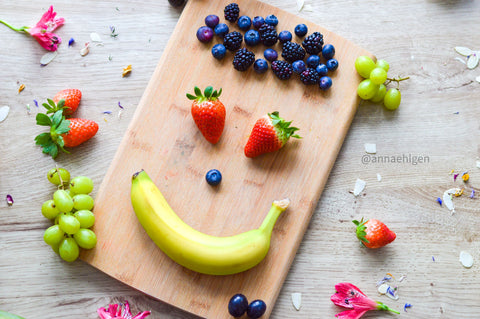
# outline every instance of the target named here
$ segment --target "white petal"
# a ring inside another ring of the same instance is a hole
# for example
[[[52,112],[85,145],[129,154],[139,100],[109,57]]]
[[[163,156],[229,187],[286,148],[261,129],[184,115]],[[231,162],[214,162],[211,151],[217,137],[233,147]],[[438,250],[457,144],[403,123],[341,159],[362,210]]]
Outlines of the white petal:
[[[382,176],[378,173],[377,174],[377,180],[380,182],[382,180]]]
[[[304,5],[303,10],[303,11],[308,12],[314,12],[313,7],[311,5],[307,4],[308,5]]]
[[[82,56],[84,56],[88,54],[89,52],[89,45],[86,45],[85,47],[80,50],[81,57]]]
[[[385,295],[387,292],[389,285],[385,283],[381,284],[378,288],[378,292],[382,295]]]
[[[353,192],[354,196],[358,196],[364,189],[366,185],[366,182],[360,179],[357,179],[355,185],[354,190]]]
[[[40,60],[40,64],[42,65],[46,65],[50,63],[58,54],[57,51],[52,51],[54,52],[49,52],[43,55]]]
[[[448,209],[453,213],[455,212],[455,209],[453,201],[453,195],[457,192],[461,191],[461,189],[457,188],[453,188],[445,191],[443,195],[443,202]]]
[[[469,69],[473,69],[477,66],[479,62],[479,58],[478,55],[474,54],[471,54],[467,60],[467,66]]]
[[[473,265],[473,256],[467,252],[463,251],[460,252],[459,260],[465,268],[471,268]]]
[[[480,161],[476,161],[476,167],[480,169]]]
[[[477,76],[475,79],[476,81],[480,83],[480,76]]]
[[[301,293],[292,293],[291,296],[293,305],[296,310],[299,311],[301,306]]]
[[[97,33],[94,32],[90,34],[90,37],[93,42],[102,42],[100,35]]]
[[[297,11],[299,11],[299,12],[303,9],[304,3],[306,1],[302,0],[298,0],[296,1],[297,7]]]
[[[466,64],[466,63],[463,59],[459,57],[456,57],[454,58],[464,64]]]
[[[10,107],[8,106],[3,106],[1,107],[0,108],[0,122],[3,122],[7,117],[9,113],[10,109]]]
[[[376,144],[370,143],[366,143],[364,144],[365,152],[371,154],[375,154],[376,152]]]
[[[454,48],[456,52],[464,56],[468,56],[472,54],[473,52],[472,50],[466,47],[461,47],[459,46]]]

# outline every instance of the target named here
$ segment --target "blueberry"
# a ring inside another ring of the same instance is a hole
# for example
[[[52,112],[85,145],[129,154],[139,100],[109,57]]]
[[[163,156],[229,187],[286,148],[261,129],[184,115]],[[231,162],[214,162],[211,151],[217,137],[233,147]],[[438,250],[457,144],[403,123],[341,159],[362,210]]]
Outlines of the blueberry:
[[[214,45],[211,51],[213,56],[217,59],[220,60],[224,58],[226,54],[226,49],[224,45],[222,44],[217,44],[215,45]]]
[[[237,22],[238,27],[242,30],[248,30],[250,27],[252,22],[250,18],[251,17],[245,16],[240,16]]]
[[[329,59],[326,63],[326,65],[329,71],[335,71],[338,67],[338,62],[337,60],[332,58],[333,59]]]
[[[325,44],[322,49],[322,56],[327,60],[332,59],[335,54],[335,49],[333,45],[329,44]]]
[[[254,63],[254,68],[255,72],[256,72],[260,74],[265,73],[268,69],[268,64],[266,60],[264,59],[257,59]]]
[[[213,38],[213,34],[214,34],[212,29],[206,26],[201,26],[197,31],[196,35],[199,41],[205,43],[210,42]]]
[[[248,45],[253,46],[257,45],[260,41],[260,36],[258,31],[252,29],[247,31],[244,36],[245,43]]]
[[[266,309],[266,305],[264,301],[260,300],[254,300],[248,305],[247,310],[247,316],[252,319],[255,319],[259,318],[265,313]]]
[[[320,57],[317,55],[311,55],[307,58],[306,62],[307,66],[311,67],[312,68],[316,68],[320,63]]]
[[[275,15],[271,14],[273,15],[268,15],[265,19],[265,23],[270,25],[275,26],[278,24],[278,19]]]
[[[320,89],[324,90],[328,90],[332,85],[332,79],[328,76],[324,76],[320,78],[319,85]]]
[[[222,179],[222,175],[221,174],[218,170],[214,169],[210,170],[209,170],[206,175],[206,180],[209,185],[215,186],[219,184],[220,183]]]
[[[299,74],[303,72],[306,68],[306,65],[304,61],[302,60],[297,60],[292,63],[292,68],[294,72]]]
[[[168,2],[174,7],[178,7],[176,8],[183,6],[185,4],[185,0],[168,0]]]
[[[269,48],[264,51],[264,55],[265,59],[271,62],[277,60],[278,56],[278,52],[273,49]]]
[[[253,18],[253,26],[256,30],[257,29],[262,26],[265,22],[264,18],[260,16],[257,16]]]
[[[219,21],[219,17],[216,15],[210,14],[212,15],[208,15],[205,19],[205,25],[213,29],[214,28],[218,25]]]
[[[246,312],[248,307],[249,307],[247,299],[243,294],[235,294],[230,300],[228,306],[228,310],[230,314],[234,317],[240,317]]]
[[[316,68],[317,73],[321,76],[324,76],[328,74],[328,69],[326,65],[324,64],[319,64]]]
[[[279,33],[278,38],[281,43],[284,43],[292,40],[292,36],[291,32],[284,30]]]
[[[216,35],[222,38],[229,32],[229,28],[226,24],[222,23],[219,23],[215,28],[214,30]]]
[[[295,27],[294,31],[297,36],[302,37],[306,35],[308,31],[308,29],[306,25],[304,24],[299,24]]]

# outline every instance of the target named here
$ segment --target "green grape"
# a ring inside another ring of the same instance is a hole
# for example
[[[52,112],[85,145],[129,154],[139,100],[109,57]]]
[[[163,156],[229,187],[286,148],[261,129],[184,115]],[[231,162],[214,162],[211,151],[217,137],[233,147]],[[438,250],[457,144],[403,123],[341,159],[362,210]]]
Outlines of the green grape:
[[[59,185],[61,184],[60,179],[60,177],[64,185],[68,185],[68,183],[70,179],[70,174],[68,170],[61,168],[53,168],[47,173],[47,177],[50,182],[55,185]]]
[[[379,85],[374,84],[370,79],[365,79],[359,84],[357,88],[357,92],[360,97],[365,100],[368,100],[374,97],[377,92],[379,88]]]
[[[384,84],[380,84],[379,88],[377,92],[373,98],[371,98],[371,101],[377,103],[383,101],[385,95],[387,90],[385,85]]]
[[[92,230],[88,229],[81,228],[77,233],[73,235],[74,238],[78,245],[82,248],[86,249],[90,249],[94,248],[97,242],[97,239],[95,234]]]
[[[80,228],[80,222],[73,215],[69,214],[61,214],[59,220],[59,224],[60,229],[66,233],[71,235],[77,233]]]
[[[377,67],[373,69],[370,74],[370,79],[374,84],[378,84],[379,85],[383,83],[387,80],[387,71],[386,71],[382,68]]]
[[[70,195],[64,190],[58,189],[60,190],[55,191],[53,195],[53,199],[56,207],[62,212],[68,212],[72,211],[73,207],[73,201]]]
[[[45,242],[49,245],[58,245],[63,238],[65,233],[62,231],[58,225],[53,225],[45,230],[44,235],[43,237]]]
[[[63,239],[59,246],[59,253],[62,259],[68,262],[72,262],[76,260],[78,258],[79,254],[79,247],[75,240],[72,238],[66,238],[64,239]]]
[[[70,183],[70,189],[76,194],[89,194],[93,189],[93,181],[89,178],[85,176],[78,176],[74,178],[73,178]]]
[[[55,253],[58,254],[59,254],[59,248],[60,244],[53,244],[55,245],[50,245],[50,246]]]
[[[88,228],[92,227],[95,221],[95,217],[93,213],[91,211],[87,210],[80,210],[76,212],[75,211],[74,215],[80,223],[80,227],[83,228]]]
[[[389,70],[389,64],[386,60],[380,59],[381,60],[377,60],[376,64],[376,68],[377,67],[383,68],[387,73]]]
[[[370,74],[370,73],[375,67],[375,63],[370,57],[366,56],[360,56],[356,59],[355,63],[355,67],[358,73],[364,78],[369,78]]]
[[[384,98],[384,106],[389,110],[394,110],[398,108],[401,102],[401,94],[399,90],[394,88],[387,91]]]
[[[84,194],[78,194],[72,197],[74,204],[74,209],[79,210],[90,210],[92,209],[94,205],[94,201],[92,197],[88,195]]]
[[[54,201],[55,200],[46,200],[42,205],[41,211],[43,216],[48,219],[52,219],[56,218],[59,213],[60,213],[59,209],[55,206]]]

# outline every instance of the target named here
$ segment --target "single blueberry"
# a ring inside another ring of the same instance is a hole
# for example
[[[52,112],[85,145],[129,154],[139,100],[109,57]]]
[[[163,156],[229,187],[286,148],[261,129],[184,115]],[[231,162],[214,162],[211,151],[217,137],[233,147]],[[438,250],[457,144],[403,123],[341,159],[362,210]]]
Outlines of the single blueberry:
[[[325,44],[322,49],[322,55],[326,61],[327,60],[332,59],[335,54],[335,49],[333,45],[329,44]]]
[[[214,28],[218,25],[219,21],[219,17],[216,15],[210,14],[212,15],[208,15],[205,19],[205,25],[213,29]]]
[[[292,68],[294,72],[299,74],[303,72],[306,68],[306,65],[304,61],[302,60],[297,60],[292,63]]]
[[[284,30],[285,31],[281,31],[278,35],[278,40],[282,43],[284,43],[292,40],[292,35],[290,31]]]
[[[253,46],[257,45],[260,41],[260,36],[258,31],[251,29],[246,32],[244,36],[245,43],[248,45]]]
[[[222,179],[222,175],[221,174],[218,170],[214,169],[210,170],[209,170],[206,175],[206,180],[209,185],[215,186],[219,184],[220,183]]]
[[[245,16],[240,16],[237,22],[238,27],[242,30],[248,30],[250,27],[252,22],[250,18],[251,17]]]
[[[324,90],[328,90],[332,85],[332,79],[328,76],[324,76],[320,78],[319,85],[320,89]]]
[[[333,59],[329,59],[326,63],[326,65],[329,71],[335,71],[338,67],[338,62],[337,60],[332,58]]]
[[[307,66],[311,68],[316,68],[320,63],[320,57],[317,55],[311,55],[307,58],[306,62]]]
[[[264,59],[257,59],[254,63],[254,68],[255,72],[259,73],[260,74],[265,73],[268,69],[268,62]]]
[[[275,26],[278,24],[278,19],[275,15],[271,14],[273,15],[268,15],[265,19],[265,23],[270,25]]]
[[[196,34],[197,38],[200,42],[206,43],[211,41],[213,38],[213,34],[214,34],[212,29],[206,26],[203,26],[198,29]]]
[[[229,32],[229,27],[224,23],[219,23],[215,28],[214,30],[216,35],[222,38]]]
[[[254,300],[248,305],[247,310],[247,316],[252,319],[255,319],[259,318],[265,313],[266,309],[266,305],[264,301],[260,300]]]
[[[328,74],[328,69],[326,65],[324,64],[319,64],[316,68],[317,73],[321,76],[324,76]]]
[[[269,48],[264,51],[264,55],[265,59],[271,62],[277,60],[278,56],[278,52],[273,49]]]
[[[306,35],[308,31],[308,29],[306,25],[304,24],[299,24],[295,27],[294,31],[297,36],[302,37]]]
[[[247,298],[242,294],[235,294],[230,300],[228,306],[228,310],[230,314],[234,317],[240,317],[246,312],[248,307],[249,307]]]
[[[217,44],[213,46],[211,51],[213,56],[217,59],[220,60],[224,58],[226,54],[226,49],[224,45],[222,44]]]
[[[265,22],[264,18],[260,16],[257,16],[253,18],[253,27],[256,29],[260,28]]]

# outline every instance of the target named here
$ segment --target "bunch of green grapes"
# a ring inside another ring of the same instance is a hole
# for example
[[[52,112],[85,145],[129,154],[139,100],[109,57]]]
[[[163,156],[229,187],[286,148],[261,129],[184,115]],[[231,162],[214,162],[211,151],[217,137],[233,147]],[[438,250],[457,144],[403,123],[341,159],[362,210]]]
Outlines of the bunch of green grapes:
[[[387,89],[387,85],[391,82],[397,82],[397,84],[401,81],[408,79],[408,77],[396,79],[397,78],[388,78],[389,63],[383,59],[379,60],[375,63],[369,56],[359,56],[355,62],[355,67],[358,73],[365,79],[357,86],[357,94],[363,99],[378,103],[383,101],[384,106],[389,110],[394,110],[398,108],[401,102],[401,94],[398,88],[393,88]]]
[[[41,210],[44,217],[52,221],[54,225],[46,229],[43,238],[62,259],[68,262],[74,262],[79,256],[80,248],[91,249],[95,247],[97,240],[95,233],[90,229],[93,225],[95,221],[95,217],[92,211],[94,204],[94,200],[89,194],[93,189],[93,181],[89,178],[85,176],[78,176],[70,180],[70,174],[66,169],[60,168],[53,168],[48,173],[47,177],[50,182],[59,188],[53,194],[53,198],[43,203]]]

